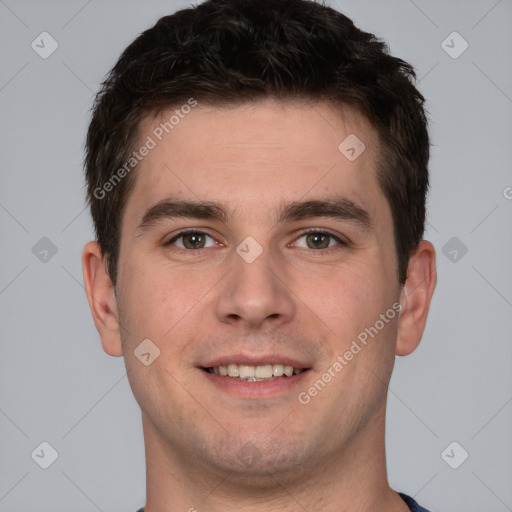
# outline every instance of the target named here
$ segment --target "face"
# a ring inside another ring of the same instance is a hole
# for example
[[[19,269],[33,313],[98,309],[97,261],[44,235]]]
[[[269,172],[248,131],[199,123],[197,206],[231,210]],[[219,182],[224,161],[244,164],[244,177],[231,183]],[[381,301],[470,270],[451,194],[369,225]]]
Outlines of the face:
[[[116,300],[124,354],[131,386],[143,413],[146,435],[176,459],[228,471],[235,468],[248,474],[290,472],[306,461],[311,469],[365,438],[375,421],[383,418],[386,390],[395,355],[400,292],[391,211],[376,178],[377,138],[370,125],[355,112],[325,104],[278,103],[267,100],[251,104],[223,109],[199,104],[159,141],[153,134],[163,119],[147,119],[140,127],[141,142],[151,136],[157,144],[139,165],[123,218]],[[150,340],[148,362],[159,352],[159,357],[145,366],[133,353],[143,340]],[[338,147],[351,133],[364,143],[366,149],[356,158],[358,147]]]

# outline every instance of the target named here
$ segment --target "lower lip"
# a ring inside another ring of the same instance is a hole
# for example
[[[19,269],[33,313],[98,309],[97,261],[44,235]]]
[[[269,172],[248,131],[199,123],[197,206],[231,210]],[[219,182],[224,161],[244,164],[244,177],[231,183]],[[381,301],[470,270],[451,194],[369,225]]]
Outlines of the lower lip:
[[[309,370],[307,370],[290,377],[280,377],[273,380],[263,381],[248,382],[234,378],[218,375],[201,369],[200,370],[211,383],[234,396],[239,398],[250,399],[271,398],[283,395],[302,382]]]

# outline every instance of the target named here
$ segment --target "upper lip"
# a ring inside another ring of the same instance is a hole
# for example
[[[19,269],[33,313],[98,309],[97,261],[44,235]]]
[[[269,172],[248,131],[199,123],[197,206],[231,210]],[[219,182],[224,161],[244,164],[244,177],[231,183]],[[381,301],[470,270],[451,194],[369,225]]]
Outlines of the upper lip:
[[[213,368],[221,366],[226,366],[230,364],[239,364],[251,366],[260,366],[268,364],[278,364],[289,365],[296,369],[306,369],[310,368],[310,365],[297,359],[282,355],[277,354],[255,355],[251,355],[241,353],[237,354],[229,355],[218,357],[200,365],[203,368]]]

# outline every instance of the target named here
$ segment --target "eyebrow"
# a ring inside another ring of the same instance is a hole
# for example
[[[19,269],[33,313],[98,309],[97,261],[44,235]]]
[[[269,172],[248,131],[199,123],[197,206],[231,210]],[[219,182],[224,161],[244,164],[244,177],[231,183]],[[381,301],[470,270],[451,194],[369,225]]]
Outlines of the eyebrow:
[[[369,213],[363,208],[347,198],[340,198],[331,200],[312,200],[301,202],[294,202],[284,205],[280,210],[278,217],[278,222],[295,221],[309,218],[324,217],[328,217],[337,220],[349,221],[357,225],[367,232],[373,225]]]
[[[369,213],[363,208],[347,198],[339,198],[330,200],[319,200],[297,201],[282,205],[278,210],[276,223],[288,222],[320,217],[326,217],[351,222],[366,231],[370,230],[373,225]],[[137,230],[142,232],[147,230],[160,221],[177,218],[185,218],[211,220],[227,223],[229,216],[227,210],[217,203],[208,201],[189,201],[166,199],[149,208],[143,216]]]

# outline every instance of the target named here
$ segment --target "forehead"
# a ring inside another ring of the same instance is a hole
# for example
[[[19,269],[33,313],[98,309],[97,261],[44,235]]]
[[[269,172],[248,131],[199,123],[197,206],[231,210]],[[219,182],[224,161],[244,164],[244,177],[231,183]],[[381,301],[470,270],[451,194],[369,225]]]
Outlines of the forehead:
[[[153,146],[135,170],[135,184],[128,200],[127,213],[142,210],[170,196],[183,199],[210,200],[225,205],[227,210],[244,215],[261,216],[283,202],[342,195],[374,211],[383,198],[377,183],[375,167],[378,150],[378,138],[371,124],[361,115],[349,107],[336,107],[329,103],[281,102],[265,100],[253,103],[227,107],[219,107],[198,103],[192,108],[182,109],[178,106],[147,118],[140,124],[138,145]]]

